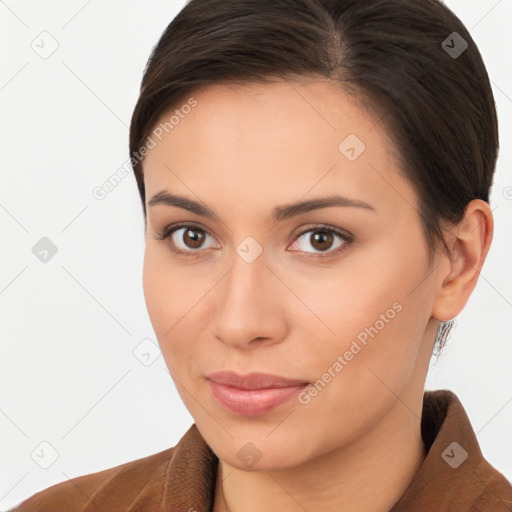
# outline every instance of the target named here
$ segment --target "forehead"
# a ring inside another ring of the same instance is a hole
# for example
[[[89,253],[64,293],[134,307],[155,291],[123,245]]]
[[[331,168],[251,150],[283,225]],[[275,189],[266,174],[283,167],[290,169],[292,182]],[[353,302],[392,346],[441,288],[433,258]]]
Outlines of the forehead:
[[[339,83],[327,79],[323,80],[304,79],[300,81],[278,81],[262,84],[255,83],[245,84],[213,84],[200,88],[188,96],[183,97],[180,102],[163,114],[156,125],[165,125],[173,113],[181,113],[179,119],[174,115],[174,125],[165,131],[173,134],[176,142],[209,143],[217,148],[220,138],[224,144],[229,142],[250,144],[250,139],[259,144],[267,138],[268,143],[277,138],[293,143],[293,138],[297,139],[298,133],[307,134],[331,132],[340,138],[346,132],[355,133],[361,138],[371,136],[371,142],[380,141],[386,135],[380,127],[375,128],[378,123],[378,119],[361,106],[363,97],[348,95]],[[190,109],[187,104],[192,97],[197,105]]]
[[[160,117],[156,126],[167,126],[146,157],[143,165],[147,196],[168,187],[176,187],[185,192],[184,182],[192,183],[197,193],[210,191],[212,186],[223,188],[227,191],[236,183],[236,193],[240,195],[240,187],[244,186],[254,194],[258,190],[267,194],[266,187],[288,191],[299,198],[314,187],[323,191],[334,188],[348,195],[357,193],[362,201],[379,194],[389,194],[389,184],[378,175],[396,166],[392,154],[394,149],[379,119],[364,108],[336,82],[325,80],[305,80],[300,82],[283,81],[265,84],[224,84],[210,85],[192,93]],[[183,107],[190,104],[191,97],[195,103],[193,108]],[[366,199],[359,192],[368,188]],[[168,123],[174,113],[174,123]]]

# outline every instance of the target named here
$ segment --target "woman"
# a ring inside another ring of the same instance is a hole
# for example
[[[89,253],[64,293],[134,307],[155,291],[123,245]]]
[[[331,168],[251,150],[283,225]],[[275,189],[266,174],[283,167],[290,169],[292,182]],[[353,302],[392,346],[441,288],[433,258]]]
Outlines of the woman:
[[[15,511],[152,511],[427,511],[512,510],[512,485],[484,459],[464,408],[454,392],[423,390],[432,351],[442,349],[453,318],[462,311],[476,285],[493,237],[493,216],[488,203],[498,149],[497,119],[488,76],[476,45],[459,19],[437,0],[190,0],[165,31],[149,59],[130,129],[130,151],[145,218],[144,290],[148,311],[164,357],[179,392],[195,422],[175,447],[119,466],[57,484],[25,500]]]

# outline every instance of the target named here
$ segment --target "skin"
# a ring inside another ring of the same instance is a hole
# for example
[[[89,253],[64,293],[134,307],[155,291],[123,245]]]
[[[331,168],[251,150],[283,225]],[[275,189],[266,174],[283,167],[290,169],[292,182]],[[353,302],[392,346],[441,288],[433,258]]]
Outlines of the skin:
[[[492,240],[493,218],[487,202],[472,200],[460,225],[444,227],[451,257],[440,249],[430,265],[413,186],[401,175],[392,156],[393,149],[381,123],[335,83],[323,79],[296,82],[238,86],[218,85],[205,87],[192,96],[199,102],[148,154],[144,163],[147,215],[143,284],[147,308],[164,358],[182,399],[203,437],[220,459],[213,511],[247,511],[388,511],[403,494],[426,456],[420,430],[424,384],[439,322],[452,319],[461,312],[474,288]],[[307,405],[294,398],[265,415],[253,417],[235,415],[222,408],[212,396],[205,375],[227,368],[242,373],[261,371],[315,383],[367,326],[373,326],[397,302],[402,309],[355,355]],[[327,207],[275,223],[269,216],[275,206],[335,193],[369,203],[375,210],[351,207]],[[149,200],[160,191],[181,194],[208,205],[218,217],[210,220],[180,208],[161,204],[149,207]],[[204,249],[202,256],[177,258],[170,249],[172,239],[158,240],[157,235],[169,224],[185,220],[209,232],[199,245],[181,229],[171,237],[181,250],[192,252]],[[315,242],[314,236],[324,226],[348,231],[354,238],[340,254],[333,251],[345,242],[336,235],[322,243]],[[355,161],[349,161],[337,147],[350,134],[355,134],[367,147]],[[235,251],[248,235],[254,238],[264,251],[250,264]],[[262,457],[250,468],[236,453],[250,441]],[[323,260],[314,256],[321,252],[333,254]],[[314,230],[298,237],[307,228]]]

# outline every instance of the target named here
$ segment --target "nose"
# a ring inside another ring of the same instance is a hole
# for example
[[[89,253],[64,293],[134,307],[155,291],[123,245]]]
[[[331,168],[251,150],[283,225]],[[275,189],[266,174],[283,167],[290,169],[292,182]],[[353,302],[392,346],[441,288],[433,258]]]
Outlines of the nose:
[[[286,338],[287,330],[287,316],[284,305],[289,302],[283,295],[290,292],[275,275],[275,271],[269,267],[267,261],[262,254],[255,260],[250,263],[235,253],[232,267],[225,275],[217,286],[213,305],[214,311],[211,327],[214,336],[228,346],[235,348],[246,348],[277,343]]]

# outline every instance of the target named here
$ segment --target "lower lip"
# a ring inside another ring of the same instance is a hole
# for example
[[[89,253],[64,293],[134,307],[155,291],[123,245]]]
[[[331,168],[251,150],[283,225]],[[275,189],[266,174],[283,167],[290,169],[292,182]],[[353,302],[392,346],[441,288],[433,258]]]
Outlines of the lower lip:
[[[245,390],[221,384],[208,380],[213,395],[220,405],[231,413],[246,416],[255,416],[265,414],[269,412],[285,402],[293,398],[310,384],[306,384],[282,387],[258,389],[254,390]]]

